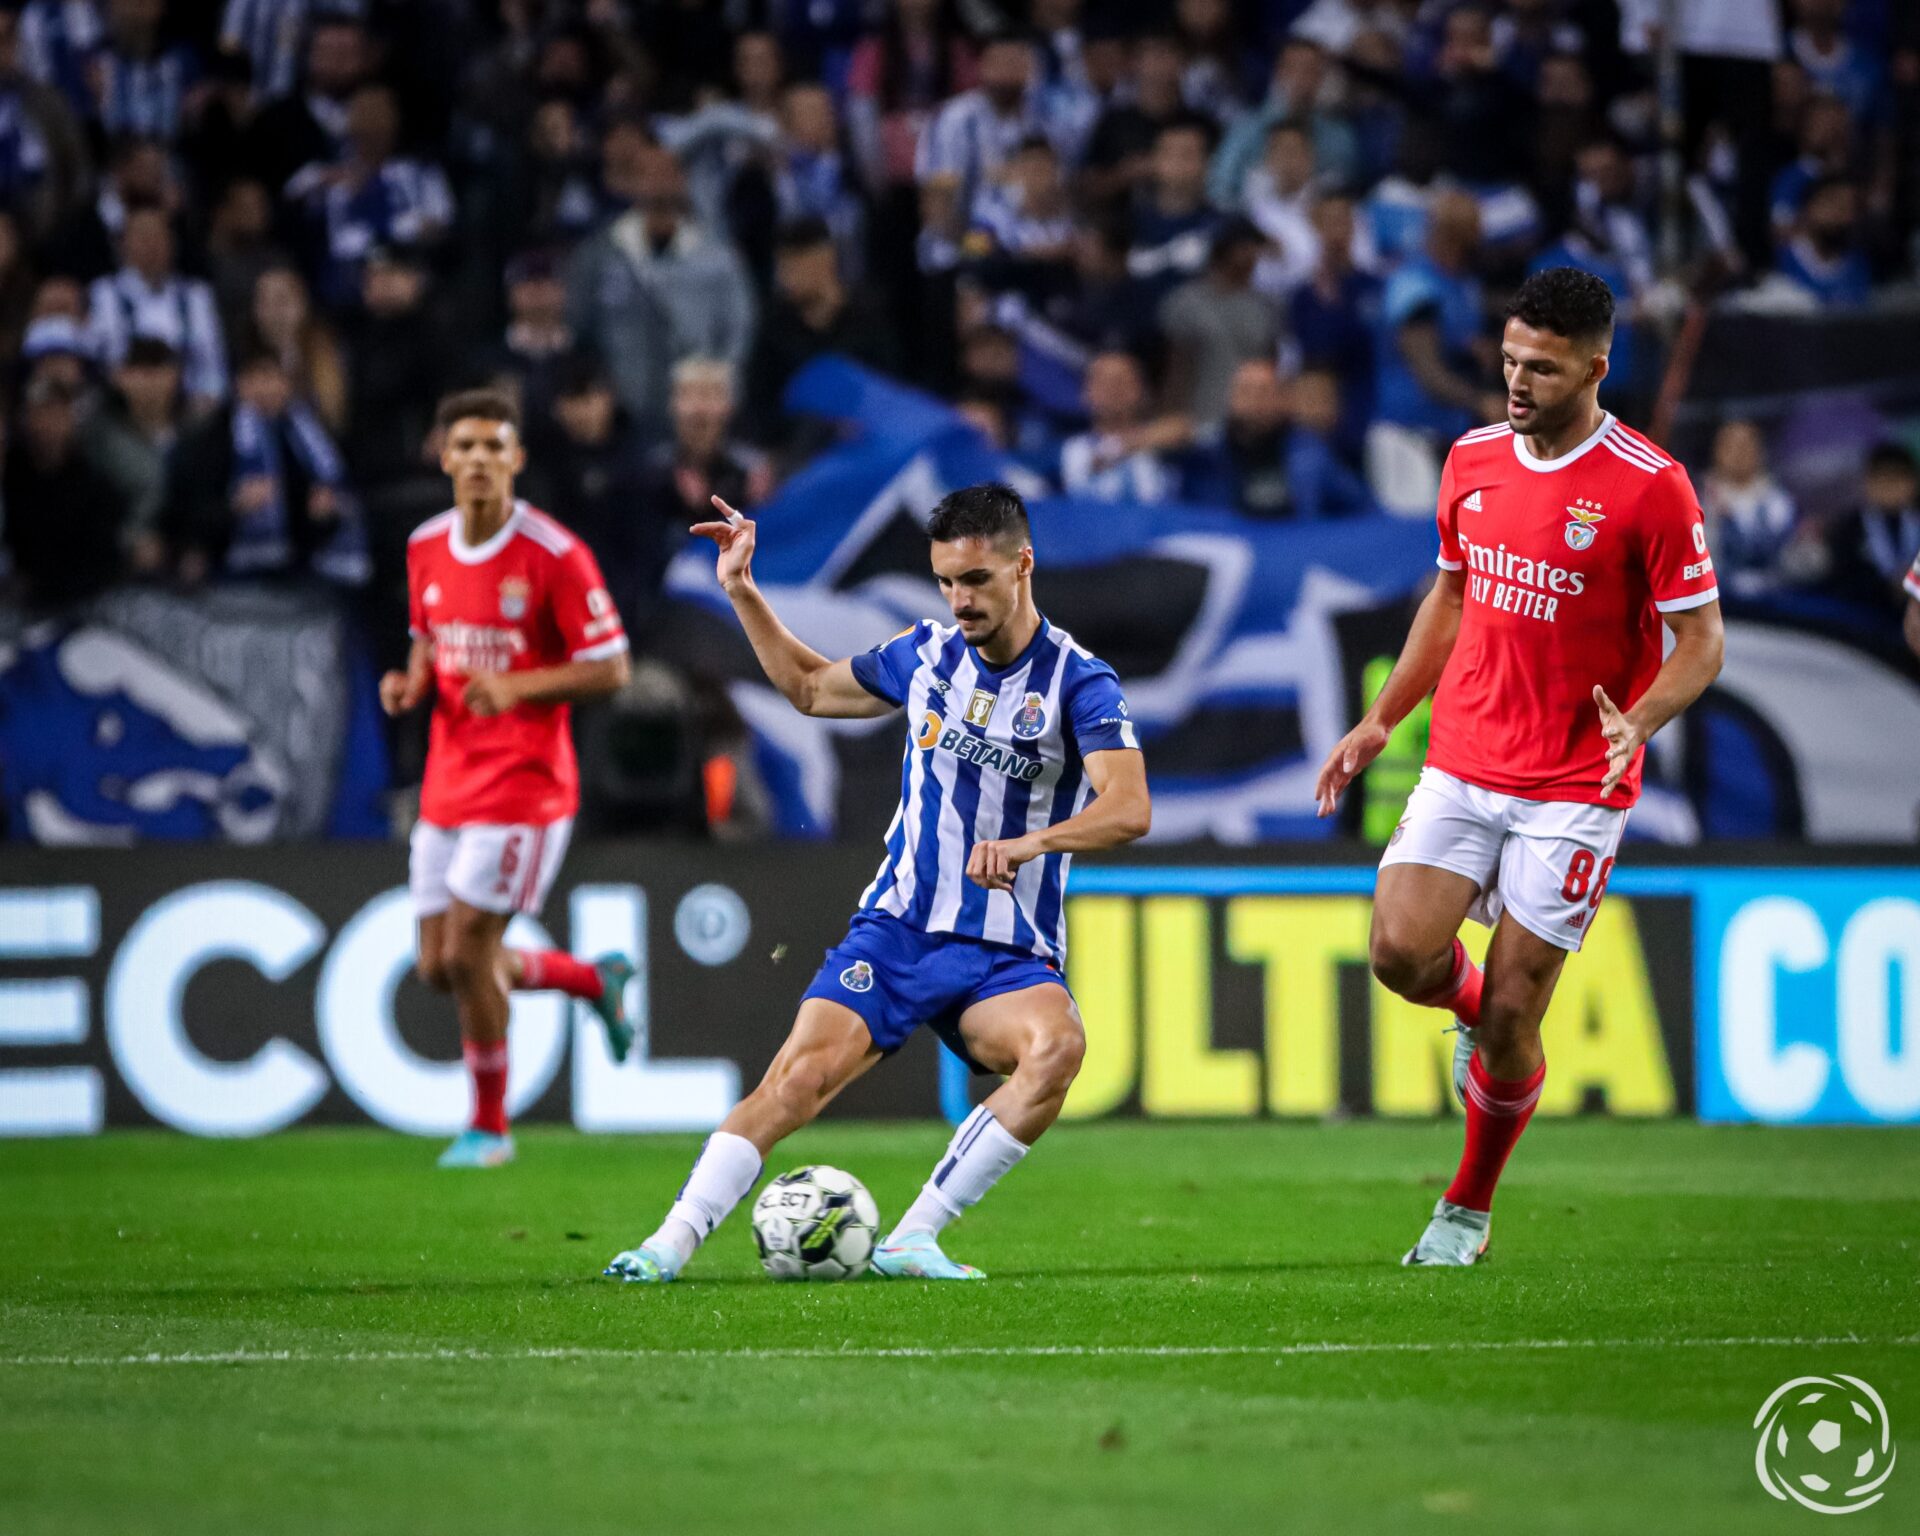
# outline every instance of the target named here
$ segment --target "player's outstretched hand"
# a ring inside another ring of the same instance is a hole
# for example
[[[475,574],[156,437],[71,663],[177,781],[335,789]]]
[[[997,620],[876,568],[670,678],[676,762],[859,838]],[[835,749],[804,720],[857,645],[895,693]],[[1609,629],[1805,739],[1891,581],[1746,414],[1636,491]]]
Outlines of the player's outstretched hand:
[[[1337,744],[1323,765],[1316,782],[1317,814],[1323,818],[1331,816],[1337,808],[1341,794],[1356,776],[1384,750],[1390,734],[1383,725],[1364,719]]]
[[[734,585],[750,577],[752,555],[756,540],[756,525],[715,494],[709,499],[723,519],[694,524],[689,531],[696,536],[711,538],[720,549],[715,574],[723,590],[731,591]]]
[[[1018,839],[981,841],[975,844],[969,858],[967,876],[986,890],[1012,890],[1019,866],[1028,861],[1028,855],[1020,848]]]
[[[1598,709],[1602,732],[1607,742],[1607,770],[1601,788],[1603,798],[1610,795],[1631,766],[1635,755],[1646,741],[1638,725],[1610,699],[1601,686],[1595,685],[1592,698]]]
[[[381,677],[379,685],[379,699],[384,712],[390,716],[396,716],[408,712],[419,703],[419,697],[412,691],[410,675],[404,670],[390,670]]]
[[[511,678],[506,673],[470,673],[463,691],[463,703],[469,712],[484,719],[503,714],[514,707],[518,701]]]

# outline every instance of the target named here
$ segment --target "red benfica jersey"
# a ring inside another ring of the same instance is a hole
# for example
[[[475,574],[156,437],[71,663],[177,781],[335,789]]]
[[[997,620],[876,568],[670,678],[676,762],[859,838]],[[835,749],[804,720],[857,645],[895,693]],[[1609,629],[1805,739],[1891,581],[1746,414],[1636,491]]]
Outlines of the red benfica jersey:
[[[1591,689],[1598,683],[1623,711],[1644,695],[1663,662],[1662,613],[1697,607],[1719,595],[1697,498],[1684,468],[1608,414],[1595,434],[1557,460],[1536,459],[1504,423],[1468,433],[1456,442],[1445,466],[1439,500],[1440,567],[1467,575],[1460,634],[1434,697],[1428,762],[1477,787],[1531,799],[1630,807],[1640,795],[1642,764],[1638,755],[1610,798],[1600,796],[1607,754]]]
[[[546,823],[574,815],[578,805],[578,774],[567,704],[523,704],[490,719],[469,713],[461,696],[470,673],[523,671],[614,656],[628,649],[623,627],[591,551],[556,520],[518,501],[504,526],[481,546],[467,545],[457,509],[424,522],[409,538],[408,571],[411,634],[432,640],[436,691],[421,806],[422,819],[439,826]]]

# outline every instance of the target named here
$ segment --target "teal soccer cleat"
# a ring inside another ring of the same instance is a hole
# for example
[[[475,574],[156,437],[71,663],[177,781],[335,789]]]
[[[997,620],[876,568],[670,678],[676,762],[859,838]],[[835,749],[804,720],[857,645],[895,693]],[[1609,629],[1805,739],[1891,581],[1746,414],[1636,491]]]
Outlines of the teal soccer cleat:
[[[602,982],[602,996],[588,1004],[604,1025],[610,1054],[616,1063],[624,1062],[632,1048],[636,1033],[634,1024],[627,1016],[625,1005],[625,987],[635,974],[635,967],[625,955],[609,954],[593,962]]]
[[[1442,1032],[1453,1033],[1455,1037],[1452,1061],[1452,1077],[1458,1101],[1463,1110],[1466,1106],[1467,1083],[1469,1070],[1475,1049],[1473,1029],[1457,1019]]]
[[[870,1265],[876,1273],[889,1278],[911,1278],[927,1280],[983,1280],[987,1277],[980,1269],[951,1260],[942,1251],[931,1232],[915,1232],[890,1241],[875,1250]]]
[[[606,1276],[620,1279],[628,1283],[664,1284],[674,1281],[683,1262],[676,1251],[643,1243],[638,1248],[618,1253],[602,1273]]]
[[[1467,1209],[1449,1202],[1444,1197],[1436,1203],[1433,1216],[1418,1242],[1402,1259],[1402,1265],[1408,1267],[1462,1267],[1474,1265],[1485,1253],[1489,1244],[1490,1214]]]
[[[498,1135],[476,1129],[469,1129],[456,1138],[439,1157],[438,1166],[442,1168],[492,1168],[502,1166],[514,1160],[515,1148],[511,1135]]]

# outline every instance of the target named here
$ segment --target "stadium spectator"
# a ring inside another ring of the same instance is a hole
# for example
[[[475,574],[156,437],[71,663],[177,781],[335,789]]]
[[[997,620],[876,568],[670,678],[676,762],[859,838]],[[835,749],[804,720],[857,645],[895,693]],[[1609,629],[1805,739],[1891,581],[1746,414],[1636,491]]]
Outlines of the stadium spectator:
[[[887,8],[878,31],[862,39],[853,50],[847,76],[849,132],[868,185],[877,194],[913,181],[917,147],[928,122],[943,102],[968,86],[972,75],[972,51],[955,28],[947,0],[898,0]]]
[[[1317,262],[1310,279],[1293,292],[1287,310],[1291,347],[1305,367],[1327,370],[1334,379],[1340,405],[1340,440],[1351,450],[1359,449],[1372,408],[1375,342],[1382,288],[1379,278],[1355,266],[1356,212],[1351,196],[1332,191],[1317,198],[1311,212],[1316,240]]]
[[[824,221],[807,217],[783,226],[776,243],[775,292],[761,324],[747,373],[747,421],[757,441],[794,453],[802,446],[799,426],[784,423],[780,399],[791,377],[813,357],[833,353],[884,372],[898,368],[899,355],[892,329],[867,293],[849,289],[839,268],[837,247]],[[813,446],[822,446],[825,439],[813,438]]]
[[[433,407],[449,383],[449,342],[428,304],[431,276],[415,255],[400,249],[378,249],[368,254],[362,274],[361,303],[344,326],[349,358],[347,456],[364,485],[383,491],[394,490],[403,501],[423,497],[422,516],[445,498],[435,453],[429,450]]]
[[[1815,184],[1810,190],[1794,235],[1780,251],[1776,270],[1813,302],[1822,307],[1863,304],[1871,294],[1871,269],[1860,237],[1861,193],[1857,183],[1840,177],[1828,177]]]
[[[1091,203],[1118,210],[1130,194],[1146,190],[1151,179],[1156,146],[1163,131],[1193,118],[1184,93],[1186,55],[1177,37],[1151,33],[1134,44],[1129,59],[1128,91],[1116,93],[1096,120],[1086,144],[1082,164],[1082,190]]]
[[[1300,522],[1359,515],[1379,510],[1377,501],[1345,449],[1341,437],[1343,402],[1337,378],[1325,370],[1310,369],[1296,376],[1288,391],[1292,422],[1287,438],[1286,477],[1292,513]]]
[[[1752,597],[1776,589],[1785,580],[1785,556],[1798,527],[1798,510],[1793,499],[1768,470],[1763,436],[1750,420],[1738,419],[1724,423],[1714,437],[1712,466],[1702,483],[1702,504],[1710,547],[1720,582],[1733,596]]]
[[[1076,228],[1072,251],[1074,281],[1068,292],[1055,296],[1047,311],[1050,320],[1089,351],[1120,350],[1147,357],[1159,349],[1158,318],[1149,289],[1132,278],[1127,267],[1128,238],[1125,229],[1115,220],[1103,220]]]
[[[1261,265],[1259,284],[1263,290],[1283,300],[1312,275],[1319,257],[1318,238],[1311,219],[1316,175],[1311,136],[1304,122],[1296,119],[1278,122],[1269,133],[1263,162],[1249,173],[1244,190],[1245,212],[1274,248]]]
[[[752,509],[773,492],[773,474],[763,455],[734,436],[736,400],[735,369],[725,358],[694,354],[675,362],[670,381],[671,438],[655,447],[648,461],[643,505],[657,509],[671,538],[662,558],[669,557],[692,522],[711,519],[711,496],[719,495],[737,509]]]
[[[176,268],[176,241],[168,214],[160,207],[138,206],[127,209],[119,241],[120,261],[118,272],[95,280],[89,292],[89,323],[96,355],[109,367],[120,363],[135,336],[149,336],[163,341],[182,356],[185,388],[195,411],[208,409],[224,398],[228,386],[225,336],[211,288],[204,281],[181,276]]]
[[[619,405],[606,367],[590,353],[574,353],[558,362],[543,418],[531,418],[527,496],[541,507],[564,509],[570,525],[592,548],[629,634],[643,633],[655,609],[673,535],[685,530],[678,511],[659,499],[649,469],[649,444]]]
[[[1797,141],[1798,154],[1776,174],[1770,187],[1769,210],[1776,241],[1791,241],[1813,188],[1830,177],[1845,177],[1854,167],[1854,121],[1846,105],[1836,97],[1823,95],[1811,98],[1801,110]]]
[[[1085,374],[1084,400],[1091,428],[1068,439],[1061,447],[1058,470],[1060,484],[1065,493],[1103,501],[1154,503],[1173,499],[1176,478],[1158,453],[1140,443],[1147,397],[1146,382],[1138,361],[1125,353],[1106,353],[1092,359]]]
[[[191,584],[213,576],[274,576],[310,573],[347,586],[363,584],[371,572],[365,532],[340,453],[314,413],[295,397],[292,381],[275,353],[259,349],[245,355],[236,375],[235,399],[183,437],[173,458],[161,524],[183,580]]]
[[[982,189],[975,200],[966,245],[970,273],[991,291],[1018,290],[1039,302],[1070,287],[1075,222],[1058,152],[1043,135],[1033,135],[1019,144],[998,181]]]
[[[504,275],[508,319],[503,334],[475,351],[469,373],[511,391],[529,420],[540,420],[554,400],[561,369],[583,345],[567,318],[567,296],[560,261],[550,252],[535,249],[509,260]]]
[[[1155,139],[1148,182],[1132,215],[1128,267],[1130,275],[1156,297],[1163,297],[1206,268],[1215,231],[1223,218],[1207,199],[1207,159],[1210,129],[1202,119],[1184,118],[1161,129]]]
[[[577,250],[567,271],[568,318],[577,335],[591,338],[609,360],[620,402],[645,429],[656,429],[667,416],[671,371],[680,360],[700,354],[742,366],[751,348],[756,316],[754,295],[738,255],[724,237],[690,220],[685,178],[676,157],[656,145],[636,157],[631,208]]]
[[[1446,191],[1434,198],[1424,252],[1396,269],[1385,284],[1376,334],[1376,419],[1368,438],[1369,467],[1376,490],[1395,510],[1430,509],[1446,444],[1476,424],[1504,418],[1504,396],[1490,387],[1494,349],[1487,337],[1483,295],[1474,267],[1481,237],[1477,200],[1461,191]],[[1387,456],[1397,456],[1407,468],[1390,493],[1382,482],[1390,473]]]
[[[990,39],[981,50],[978,63],[978,84],[943,103],[926,125],[916,150],[915,175],[922,183],[935,179],[953,184],[960,209],[969,209],[980,187],[999,173],[1019,143],[1033,133],[1047,131],[1034,85],[1035,60],[1033,47],[1022,37],[1004,36]]]
[[[13,5],[0,6],[0,205],[9,209],[31,240],[42,240],[66,220],[79,199],[87,173],[85,149],[71,112],[57,91],[31,77],[21,59],[19,10]]]
[[[371,48],[363,25],[351,15],[324,12],[314,17],[307,43],[303,88],[270,102],[256,118],[252,138],[254,161],[250,168],[276,193],[304,166],[333,164],[345,147],[349,99],[371,77]]]
[[[83,451],[118,487],[129,510],[123,536],[133,570],[141,574],[157,574],[164,563],[164,541],[160,532],[168,459],[180,438],[185,421],[179,357],[165,342],[136,337],[121,365],[112,372],[111,389],[88,416],[82,431]]]
[[[348,374],[345,354],[332,326],[314,308],[305,283],[293,266],[281,265],[265,269],[256,280],[250,314],[250,335],[253,346],[270,351],[279,359],[298,399],[310,406],[329,433],[339,435],[348,423]]]
[[[263,183],[251,178],[238,178],[228,183],[210,212],[202,254],[204,270],[213,289],[224,332],[230,336],[244,335],[249,325],[256,287],[262,274],[271,268],[289,265],[290,257],[274,241],[272,204]]]
[[[511,241],[564,245],[588,234],[605,211],[595,140],[580,108],[564,96],[553,96],[539,104],[529,118],[521,160]]]
[[[1269,132],[1279,122],[1295,118],[1307,122],[1312,138],[1315,164],[1329,179],[1346,184],[1361,173],[1361,145],[1351,122],[1336,106],[1340,88],[1331,71],[1326,46],[1296,30],[1276,53],[1268,94],[1257,110],[1244,114],[1229,130],[1214,157],[1209,180],[1215,201],[1222,207],[1238,206],[1249,173],[1263,157]]]
[[[333,161],[312,163],[298,171],[285,186],[286,199],[301,210],[312,229],[315,289],[331,307],[349,308],[359,297],[362,264],[369,250],[388,245],[430,249],[447,233],[456,212],[445,173],[436,165],[397,154],[401,127],[399,100],[391,87],[378,83],[360,86],[348,101],[341,155]]]
[[[1920,467],[1912,450],[1903,443],[1888,440],[1874,447],[1866,461],[1861,503],[1833,522],[1828,531],[1829,581],[1841,595],[1883,609],[1895,595],[1916,553],[1920,553]]]
[[[1170,295],[1159,313],[1170,351],[1165,398],[1170,408],[1184,414],[1200,429],[1211,429],[1224,417],[1231,380],[1240,364],[1251,359],[1274,357],[1278,338],[1273,304],[1252,285],[1262,246],[1261,234],[1245,217],[1236,217],[1219,226],[1213,235],[1205,272]]]
[[[54,370],[36,367],[26,386],[17,423],[10,435],[4,475],[4,539],[27,602],[36,608],[59,609],[93,596],[115,580],[121,571],[121,539],[131,509],[119,486],[82,451],[83,388]]]
[[[1787,53],[1805,72],[1813,87],[1840,100],[1855,120],[1869,123],[1876,118],[1882,105],[1885,82],[1882,63],[1866,52],[1847,32],[1847,0],[1791,0],[1792,23],[1787,36]]]
[[[90,280],[114,272],[128,209],[138,206],[157,207],[177,220],[185,209],[186,195],[165,147],[149,140],[126,139],[113,146],[106,176],[102,178],[92,202],[73,208],[48,243],[49,268]]]
[[[1227,398],[1225,418],[1214,431],[1203,434],[1187,456],[1182,475],[1182,499],[1201,505],[1230,506],[1248,515],[1268,519],[1282,517],[1288,509],[1288,490],[1284,460],[1289,414],[1287,392],[1271,360],[1247,360],[1234,369]]]
[[[832,234],[839,254],[840,268],[847,281],[858,285],[865,273],[867,217],[855,168],[841,148],[841,131],[833,96],[821,83],[803,82],[789,86],[783,96],[781,115],[782,132],[773,182],[775,212],[780,222],[806,217],[821,219]]]
[[[135,135],[172,143],[186,128],[190,104],[200,77],[199,64],[190,48],[169,40],[165,30],[165,0],[108,0],[105,44],[87,65],[93,118],[108,136]]]

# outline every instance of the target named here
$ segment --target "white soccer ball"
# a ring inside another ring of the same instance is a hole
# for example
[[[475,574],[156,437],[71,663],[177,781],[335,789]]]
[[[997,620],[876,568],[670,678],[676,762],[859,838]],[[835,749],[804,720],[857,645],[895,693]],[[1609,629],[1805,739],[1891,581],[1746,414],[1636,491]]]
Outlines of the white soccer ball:
[[[878,1238],[879,1213],[871,1194],[855,1176],[830,1166],[806,1166],[777,1177],[762,1191],[752,1210],[753,1233],[764,1269],[775,1280],[843,1280],[857,1277],[866,1270]]]

